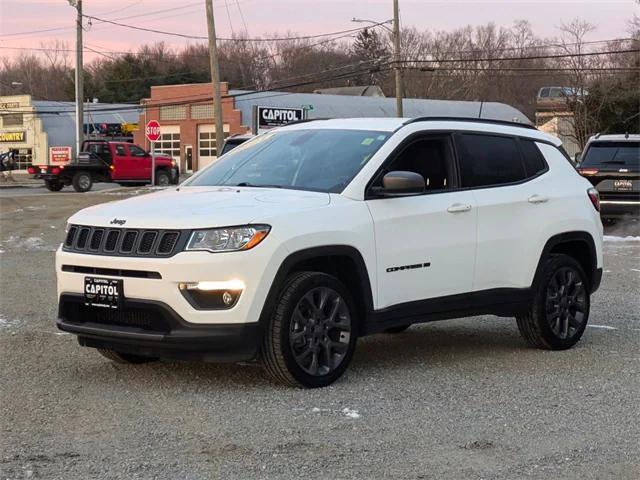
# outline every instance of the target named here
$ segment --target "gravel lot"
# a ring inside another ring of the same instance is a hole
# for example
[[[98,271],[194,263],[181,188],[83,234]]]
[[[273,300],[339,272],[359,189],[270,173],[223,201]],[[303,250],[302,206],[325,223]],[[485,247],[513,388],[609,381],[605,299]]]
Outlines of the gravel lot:
[[[62,479],[127,479],[392,478],[415,479],[639,479],[640,469],[640,234],[637,224],[608,229],[605,246],[605,270],[602,286],[593,299],[590,326],[578,347],[562,353],[526,349],[513,321],[488,316],[417,326],[402,334],[372,336],[361,340],[351,367],[341,381],[326,389],[307,391],[278,387],[266,380],[257,366],[166,362],[136,366],[117,365],[78,345],[74,337],[57,331],[54,324],[56,313],[54,251],[62,238],[66,218],[80,208],[135,193],[130,189],[86,194],[12,195],[0,202],[0,479],[29,478]]]

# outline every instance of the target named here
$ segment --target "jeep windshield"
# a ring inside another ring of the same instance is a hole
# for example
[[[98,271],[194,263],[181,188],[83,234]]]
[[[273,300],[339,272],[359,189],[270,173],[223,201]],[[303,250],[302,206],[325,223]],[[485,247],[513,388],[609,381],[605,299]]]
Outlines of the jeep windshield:
[[[331,193],[340,193],[391,135],[391,132],[338,129],[308,129],[304,130],[277,131],[261,135],[238,146],[184,184],[186,186],[230,186],[271,187],[317,191]]]
[[[595,142],[590,145],[584,156],[581,167],[604,167],[609,166],[613,168],[631,168],[636,170],[640,170],[640,142],[634,142],[628,141],[626,142]]]

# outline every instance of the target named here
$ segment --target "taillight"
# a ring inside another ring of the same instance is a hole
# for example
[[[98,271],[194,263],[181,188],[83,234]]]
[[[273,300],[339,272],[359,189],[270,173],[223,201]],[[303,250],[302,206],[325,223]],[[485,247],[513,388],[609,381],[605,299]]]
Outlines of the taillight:
[[[600,201],[599,192],[594,188],[588,188],[587,193],[591,202],[596,210],[596,211],[600,212]]]
[[[58,175],[60,172],[60,168],[56,167],[53,167],[51,170],[51,174],[56,175]]]
[[[32,166],[29,166],[27,170],[28,174],[34,174],[36,173],[36,169]]]
[[[578,168],[578,172],[583,175],[587,176],[596,175],[599,171],[599,169],[595,168]]]

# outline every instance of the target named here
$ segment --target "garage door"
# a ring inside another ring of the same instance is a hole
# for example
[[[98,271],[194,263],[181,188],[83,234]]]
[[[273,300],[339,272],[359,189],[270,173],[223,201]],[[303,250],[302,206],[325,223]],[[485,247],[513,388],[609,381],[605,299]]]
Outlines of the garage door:
[[[198,125],[198,170],[216,160],[217,156],[216,136],[215,131],[215,125],[204,124],[206,125]],[[224,124],[224,138],[228,137],[230,128],[228,124]]]

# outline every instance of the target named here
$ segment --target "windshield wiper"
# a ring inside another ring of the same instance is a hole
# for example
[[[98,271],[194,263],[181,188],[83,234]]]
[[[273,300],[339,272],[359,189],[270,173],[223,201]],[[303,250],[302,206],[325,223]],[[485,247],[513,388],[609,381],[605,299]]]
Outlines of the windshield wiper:
[[[234,186],[242,187],[246,187],[265,188],[284,188],[280,185],[262,184],[253,184],[249,182],[241,182],[237,184]]]

